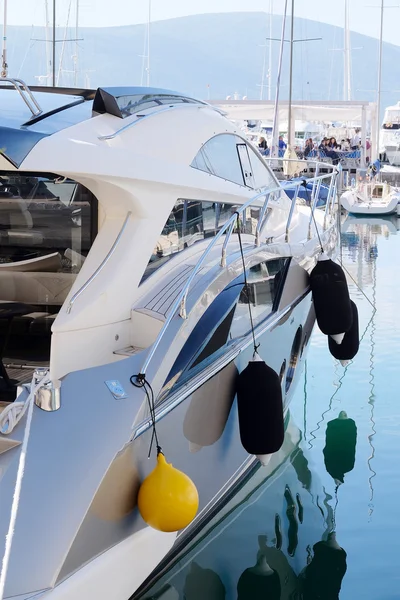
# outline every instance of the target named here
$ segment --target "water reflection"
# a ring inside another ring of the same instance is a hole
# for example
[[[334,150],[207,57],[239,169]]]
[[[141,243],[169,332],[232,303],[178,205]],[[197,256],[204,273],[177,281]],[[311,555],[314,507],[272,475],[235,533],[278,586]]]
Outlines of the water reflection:
[[[347,569],[347,555],[345,551],[338,543],[336,539],[336,532],[331,532],[326,541],[320,541],[313,546],[313,557],[302,575],[302,600],[337,600],[341,589],[342,581]]]
[[[309,594],[303,598],[319,598],[310,594],[321,587],[315,573],[322,567],[334,545],[332,509],[327,495],[316,476],[312,475],[302,444],[301,432],[290,417],[286,430],[284,443],[281,451],[273,455],[268,467],[258,468],[252,476],[235,495],[176,558],[171,564],[167,573],[152,585],[144,597],[148,600],[158,598],[175,599],[175,593],[181,600],[217,600],[221,599],[254,600],[302,600],[303,592]],[[334,581],[338,578],[337,571],[343,574],[333,559],[330,580]],[[333,589],[337,589],[338,584],[333,584]]]
[[[393,532],[393,523],[397,521],[397,504],[386,499],[398,497],[399,481],[398,476],[400,415],[397,394],[398,350],[400,343],[397,299],[400,295],[397,265],[400,248],[397,219],[358,219],[349,219],[343,224],[342,259],[348,272],[351,295],[358,303],[360,319],[360,351],[355,360],[344,368],[328,354],[323,336],[316,330],[311,341],[303,382],[299,385],[291,407],[294,417],[288,422],[283,451],[268,470],[258,469],[221,511],[174,561],[167,572],[147,590],[145,598],[160,598],[162,589],[166,600],[184,600],[186,594],[195,593],[187,583],[195,570],[196,591],[201,589],[205,600],[214,593],[228,600],[254,600],[258,598],[286,600],[388,600],[398,596],[397,540]],[[306,441],[296,424],[302,423],[308,432]],[[370,303],[377,307],[376,313]]]
[[[220,577],[211,568],[203,568],[195,562],[192,562],[189,573],[187,575],[183,591],[185,600],[224,600],[226,596],[226,591]]]
[[[268,597],[271,600],[280,600],[281,596],[281,587],[280,578],[278,572],[269,565],[267,559],[267,553],[270,548],[266,545],[266,537],[260,535],[259,540],[259,548],[257,555],[256,564],[252,567],[246,569],[240,577],[237,586],[237,599],[240,600],[251,598],[255,600],[263,600]]]
[[[357,432],[357,428],[354,420],[348,417],[346,411],[341,411],[336,419],[329,421],[327,425],[325,446],[323,451],[326,470],[334,480],[337,486],[343,483],[345,474],[353,470],[355,462]]]

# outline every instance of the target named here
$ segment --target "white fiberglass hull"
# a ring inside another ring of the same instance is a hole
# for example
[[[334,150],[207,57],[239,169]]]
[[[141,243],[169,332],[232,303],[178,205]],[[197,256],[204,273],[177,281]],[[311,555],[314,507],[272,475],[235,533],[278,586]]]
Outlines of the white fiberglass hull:
[[[386,156],[388,161],[390,165],[395,166],[400,166],[400,149],[396,146],[397,147],[391,146],[386,146],[385,149]]]
[[[341,201],[341,206],[348,212],[352,214],[369,215],[389,215],[397,212],[397,207],[400,200],[400,193],[396,192],[393,192],[384,198],[365,200],[359,198],[355,190],[348,190],[342,194],[340,201]]]
[[[119,543],[90,562],[52,589],[21,596],[10,596],[4,600],[27,600],[33,598],[47,600],[87,600],[91,599],[102,600],[127,600],[143,581],[146,574],[151,572],[174,544],[177,533],[162,533],[148,527]]]

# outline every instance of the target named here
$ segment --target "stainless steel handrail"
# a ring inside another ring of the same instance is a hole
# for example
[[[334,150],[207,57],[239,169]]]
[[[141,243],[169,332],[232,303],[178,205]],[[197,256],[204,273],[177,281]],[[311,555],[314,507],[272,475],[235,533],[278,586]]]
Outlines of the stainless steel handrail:
[[[68,305],[67,310],[67,314],[70,313],[74,303],[76,300],[89,286],[101,271],[109,260],[113,254],[124,232],[130,217],[132,213],[128,212],[121,228],[112,246],[106,256],[101,263],[85,283],[81,287],[71,298]]]
[[[304,158],[303,159],[299,158],[295,158],[273,157],[268,157],[264,156],[262,157],[266,162],[281,161],[297,163],[302,162],[307,163],[307,168],[309,168],[309,165],[315,165],[316,170],[318,168],[331,169],[332,172],[337,169],[336,165],[315,160]],[[328,177],[331,173],[327,173]]]
[[[267,220],[265,216],[267,212],[268,205],[272,192],[268,192],[266,195],[264,204],[260,212],[256,230],[256,238],[255,242],[256,246],[260,246],[260,238],[262,231],[264,228],[266,224]]]
[[[295,192],[292,201],[291,207],[289,213],[288,219],[286,224],[285,233],[285,241],[288,242],[289,240],[289,234],[290,226],[292,219],[296,202],[298,195],[299,190],[301,183],[298,183],[295,188]]]
[[[179,309],[179,315],[185,319],[187,318],[186,309],[186,298],[191,285],[207,257],[225,232],[229,230],[229,236],[225,239],[222,250],[226,254],[226,247],[234,228],[235,223],[237,219],[237,215],[233,214],[229,220],[222,226],[220,230],[207,247],[194,267],[192,272],[172,306],[165,321],[144,362],[141,370],[141,374],[145,374],[168,327]],[[294,188],[298,191],[301,183],[297,182],[288,182],[283,186],[278,186],[267,192],[264,191],[251,198],[237,209],[236,213],[242,214],[246,209],[260,198],[266,196],[265,204],[271,193],[286,191],[284,189]],[[290,227],[291,218],[297,201],[297,193],[294,193],[292,200],[288,219]],[[322,180],[333,176],[336,171],[331,172],[316,179]]]
[[[333,211],[335,196],[337,193],[337,186],[339,178],[339,170],[333,176],[333,185],[330,185],[329,188],[326,203],[324,218],[324,229],[326,228],[327,218],[328,220],[329,213],[333,214]],[[332,203],[332,211],[331,208],[331,201]]]
[[[308,240],[312,239],[311,238],[311,235],[312,223],[314,216],[314,212],[319,198],[319,194],[322,181],[320,179],[317,184],[316,189],[316,193],[315,191],[314,197],[311,203],[311,210],[309,219],[308,232]]]
[[[0,83],[3,82],[9,83],[14,86],[15,90],[19,93],[21,97],[31,112],[34,117],[38,116],[43,112],[42,109],[29,88],[25,82],[20,79],[14,78],[10,78],[6,77],[4,78],[0,78]],[[33,107],[31,103],[25,94],[27,94],[32,102],[34,106]]]

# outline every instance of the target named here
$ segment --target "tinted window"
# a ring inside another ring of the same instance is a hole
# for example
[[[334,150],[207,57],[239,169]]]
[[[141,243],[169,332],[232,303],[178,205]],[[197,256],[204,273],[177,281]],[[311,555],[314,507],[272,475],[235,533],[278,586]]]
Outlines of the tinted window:
[[[242,289],[243,283],[243,276],[230,284],[226,289],[222,291],[206,311],[194,328],[178,356],[167,378],[166,382],[175,382],[184,371],[193,369],[201,364],[205,364],[207,359],[214,358],[218,352],[223,350],[228,340],[230,333],[230,329],[237,301]]]
[[[191,165],[196,168],[240,185],[244,186],[244,179],[237,149],[237,140],[242,144],[242,140],[233,135],[227,134],[222,134],[214,137],[205,143],[193,161]]]
[[[278,183],[275,179],[272,173],[267,165],[259,155],[249,146],[248,147],[249,158],[251,163],[253,180],[255,189],[263,188],[265,187],[270,188],[278,187]]]
[[[284,278],[290,259],[284,258],[277,258],[254,266],[247,272],[248,292],[244,286],[241,292],[232,321],[231,334],[231,338],[236,338],[245,334],[250,330],[249,307],[250,303],[254,325],[257,325],[276,309],[276,302],[280,293],[281,284]]]
[[[17,359],[29,364],[45,363],[49,360],[52,325],[76,278],[87,256],[97,230],[97,201],[90,191],[77,182],[59,177],[19,173],[15,174],[3,173],[0,177],[0,301],[5,302],[3,309],[8,310],[10,316],[3,312],[0,324],[0,332],[7,336],[3,351],[7,359]]]
[[[97,202],[93,195],[82,185],[74,181],[56,177],[46,177],[20,174],[16,175],[0,174],[0,276],[0,300],[9,300],[37,304],[48,304],[61,305],[84,261],[94,238],[97,225]],[[16,297],[11,297],[10,278],[14,271],[20,285],[14,285]],[[44,293],[44,280],[48,281],[48,293]],[[37,283],[40,273],[41,283]],[[19,297],[16,290],[20,291]]]
[[[226,345],[229,341],[247,334],[250,330],[249,307],[248,295],[244,287],[244,278],[242,273],[222,291],[203,315],[188,338],[167,378],[165,391],[169,391],[178,380],[181,384],[190,376],[214,360],[225,351]],[[290,259],[278,258],[256,265],[247,272],[253,321],[256,326],[276,309],[279,299],[282,285]]]
[[[223,204],[193,200],[186,200],[178,199],[158,239],[149,263],[144,275],[142,281],[167,261],[176,253],[192,245],[196,242],[214,236],[226,223],[238,209],[238,205]],[[260,211],[260,207],[248,207],[240,219],[242,226],[241,231],[255,235]]]

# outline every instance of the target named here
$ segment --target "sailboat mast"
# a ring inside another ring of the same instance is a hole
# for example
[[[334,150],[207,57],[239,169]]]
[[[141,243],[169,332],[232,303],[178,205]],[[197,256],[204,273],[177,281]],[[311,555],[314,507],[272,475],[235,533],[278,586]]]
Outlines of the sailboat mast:
[[[379,44],[378,75],[377,100],[376,128],[376,133],[375,140],[376,144],[375,153],[375,158],[379,158],[379,143],[380,121],[381,90],[382,61],[383,37],[384,8],[384,0],[381,0],[380,32]]]
[[[55,86],[56,78],[56,72],[55,59],[56,51],[55,53],[56,43],[56,0],[53,0],[53,30],[52,35],[53,33],[52,44],[52,84],[53,88]]]
[[[260,100],[263,100],[264,90],[265,79],[266,61],[267,45],[265,42],[264,47],[264,53],[263,62],[262,73],[260,91]]]
[[[6,78],[8,73],[7,54],[7,0],[4,0],[4,12],[3,33],[3,37],[2,56],[1,77]]]
[[[277,155],[278,138],[279,128],[279,102],[280,82],[282,67],[283,47],[284,49],[287,8],[288,0],[285,0],[285,4],[283,16],[282,21],[282,27],[280,49],[278,66],[275,98],[273,127],[271,156],[274,157]]]
[[[74,86],[77,87],[78,75],[78,64],[79,48],[78,44],[79,22],[79,0],[76,0],[76,11],[75,32],[75,52],[74,73]]]
[[[272,30],[273,8],[273,0],[270,0],[270,5],[269,10],[270,8],[269,33],[269,55],[268,78],[268,99],[270,102],[271,98],[272,88]]]
[[[46,86],[50,86],[51,61],[49,53],[50,51],[49,45],[50,41],[49,34],[49,17],[48,4],[48,0],[45,0],[45,30],[46,62]]]
[[[346,102],[351,100],[351,60],[350,55],[351,51],[350,42],[349,12],[349,0],[345,0],[345,16],[344,39],[344,73],[343,94],[343,98]]]
[[[294,35],[294,0],[292,0],[291,11],[291,26],[290,49],[290,54],[289,77],[289,89],[288,112],[288,146],[291,147],[292,145],[292,85],[293,63],[293,57]]]
[[[151,86],[150,85],[150,35],[151,13],[151,0],[148,0],[148,19],[147,40],[147,87]]]

